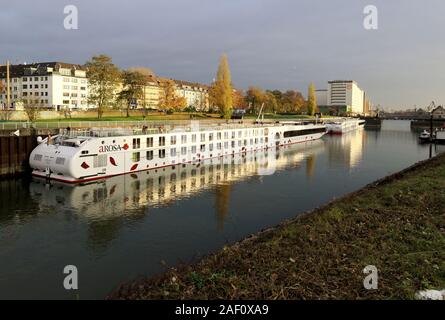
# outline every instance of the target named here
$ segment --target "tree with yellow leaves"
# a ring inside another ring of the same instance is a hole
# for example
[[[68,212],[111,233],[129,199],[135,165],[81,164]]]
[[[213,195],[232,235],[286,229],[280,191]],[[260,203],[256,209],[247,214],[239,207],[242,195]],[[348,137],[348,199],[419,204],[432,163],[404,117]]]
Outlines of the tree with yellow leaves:
[[[309,86],[308,92],[307,111],[308,115],[314,116],[313,115],[315,114],[317,108],[317,104],[315,92],[315,87],[312,81]]]
[[[217,73],[216,81],[212,85],[210,92],[210,96],[212,104],[217,107],[222,115],[226,119],[230,119],[232,115],[233,103],[233,89],[231,79],[231,75],[227,57],[224,53],[221,57]]]

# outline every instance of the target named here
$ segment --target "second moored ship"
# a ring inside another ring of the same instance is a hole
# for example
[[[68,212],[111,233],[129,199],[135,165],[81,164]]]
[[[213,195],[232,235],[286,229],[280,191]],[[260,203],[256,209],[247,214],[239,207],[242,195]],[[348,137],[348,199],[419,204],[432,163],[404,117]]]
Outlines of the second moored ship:
[[[40,139],[39,144],[32,152],[30,156],[30,163],[34,176],[52,179],[65,182],[78,183],[132,172],[201,161],[205,159],[234,155],[240,153],[253,152],[258,150],[315,140],[321,138],[326,132],[326,125],[318,124],[304,124],[296,122],[294,123],[231,124],[195,125],[166,128],[162,126],[158,127],[133,130],[127,129],[116,129],[62,132],[57,136]]]

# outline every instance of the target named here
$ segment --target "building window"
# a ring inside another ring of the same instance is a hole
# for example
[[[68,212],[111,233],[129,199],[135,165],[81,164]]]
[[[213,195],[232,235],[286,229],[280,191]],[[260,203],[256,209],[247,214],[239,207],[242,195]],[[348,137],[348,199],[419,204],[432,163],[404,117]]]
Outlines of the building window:
[[[181,138],[181,143],[183,144],[187,143],[187,136],[186,135],[182,135]]]
[[[171,148],[170,152],[170,156],[172,157],[176,157],[176,148]]]
[[[165,137],[159,137],[159,146],[165,146]]]
[[[152,160],[153,158],[153,151],[151,150],[146,152],[146,156],[147,160]]]
[[[213,151],[213,144],[209,144],[209,150],[210,152]]]
[[[200,152],[205,152],[205,144],[202,144],[200,147]]]
[[[140,147],[140,138],[134,138],[133,141],[133,149],[139,149]]]
[[[220,150],[221,150],[222,146],[220,142],[218,142],[217,145],[217,149]]]
[[[177,144],[176,143],[176,136],[171,136],[171,140],[170,144],[173,145]]]
[[[213,133],[209,133],[209,141],[213,141]]]
[[[195,154],[197,149],[196,146],[192,146],[191,149],[191,153],[194,154]]]
[[[217,139],[220,140],[221,140],[222,135],[221,132],[218,132],[217,135]]]
[[[135,162],[139,162],[140,160],[140,152],[133,152],[132,155],[132,161]]]
[[[148,139],[147,137],[147,148],[152,147],[153,147],[153,137],[149,137]]]
[[[187,153],[187,147],[181,147],[181,155],[186,155]]]
[[[196,134],[192,134],[192,142],[195,143],[196,141]]]
[[[202,133],[200,136],[200,140],[201,142],[205,142],[205,133]]]
[[[159,158],[165,158],[165,149],[160,149],[158,154],[159,156]]]

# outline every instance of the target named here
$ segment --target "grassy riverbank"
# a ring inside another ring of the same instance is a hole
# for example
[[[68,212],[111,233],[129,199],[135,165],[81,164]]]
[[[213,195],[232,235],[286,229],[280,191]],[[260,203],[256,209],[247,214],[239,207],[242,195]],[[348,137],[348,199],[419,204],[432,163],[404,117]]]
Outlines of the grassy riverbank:
[[[429,288],[445,288],[445,154],[431,160],[416,165],[402,172],[379,181],[363,189],[304,215],[267,230],[206,257],[194,264],[172,269],[157,277],[122,286],[110,298],[145,299],[369,299],[413,299],[416,291]],[[379,270],[378,290],[364,290],[363,285],[363,267],[374,264]]]

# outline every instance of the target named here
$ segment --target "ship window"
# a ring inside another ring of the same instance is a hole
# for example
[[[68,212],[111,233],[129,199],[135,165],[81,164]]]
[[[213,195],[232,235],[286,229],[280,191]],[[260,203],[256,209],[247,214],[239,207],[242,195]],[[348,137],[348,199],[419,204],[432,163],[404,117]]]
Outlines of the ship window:
[[[286,138],[290,137],[306,135],[312,134],[321,133],[325,132],[325,128],[317,128],[315,129],[306,129],[302,130],[288,131],[284,133],[284,137]]]
[[[65,158],[61,157],[57,157],[56,160],[55,164],[58,165],[64,165],[65,161]]]
[[[175,145],[176,143],[176,136],[171,136],[171,145]]]
[[[159,137],[159,146],[165,146],[165,137]]]
[[[140,138],[134,138],[133,141],[133,149],[139,149],[140,147]]]
[[[85,150],[80,153],[83,155],[87,154],[90,152],[86,150]]]
[[[149,137],[148,139],[147,137],[147,147],[153,147],[153,137]]]
[[[153,151],[148,151],[147,150],[146,155],[147,160],[152,160],[153,158]]]
[[[107,163],[107,156],[105,153],[104,155],[94,156],[93,163],[93,167],[96,168],[101,167],[105,167]]]
[[[132,155],[132,161],[135,162],[139,162],[140,160],[140,152],[133,152]]]
[[[42,159],[42,155],[40,154],[35,154],[34,159],[36,161],[41,161]]]
[[[158,154],[159,156],[159,158],[165,158],[165,149],[160,149]]]
[[[170,148],[170,155],[171,157],[175,157],[176,155],[176,148],[172,148],[171,150]]]

